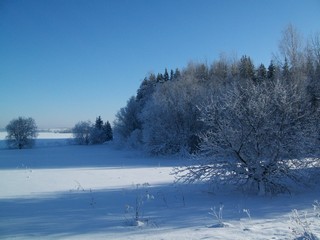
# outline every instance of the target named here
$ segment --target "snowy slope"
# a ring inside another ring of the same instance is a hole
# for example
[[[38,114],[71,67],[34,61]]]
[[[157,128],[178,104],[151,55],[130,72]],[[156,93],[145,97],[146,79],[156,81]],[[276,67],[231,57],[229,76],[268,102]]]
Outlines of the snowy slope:
[[[291,210],[296,208],[300,213],[307,211],[307,221],[310,225],[310,231],[320,236],[320,219],[315,216],[312,205],[313,201],[320,198],[319,189],[315,190],[274,197],[261,197],[251,196],[223,188],[210,190],[206,185],[196,185],[186,186],[173,184],[174,178],[170,173],[173,167],[183,163],[181,159],[149,158],[138,152],[126,150],[115,150],[111,145],[88,146],[67,145],[66,136],[61,139],[57,138],[48,143],[40,139],[35,149],[14,150],[0,149],[0,239],[7,239],[294,239],[293,229],[299,230],[300,226],[290,222]],[[143,226],[133,226],[134,211],[130,207],[135,207],[136,199],[147,195],[152,197],[143,199],[140,211]],[[216,213],[223,204],[222,220],[227,227],[218,227],[216,218],[209,214],[210,208],[216,207]]]

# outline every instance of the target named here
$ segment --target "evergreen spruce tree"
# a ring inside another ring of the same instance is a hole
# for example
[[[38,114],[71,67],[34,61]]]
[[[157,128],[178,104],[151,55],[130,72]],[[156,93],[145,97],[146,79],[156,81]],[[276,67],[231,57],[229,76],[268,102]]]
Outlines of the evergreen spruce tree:
[[[275,76],[275,69],[276,71],[275,64],[274,66],[272,59],[270,63],[270,65],[269,63],[267,74],[267,78],[270,80],[274,80]]]
[[[108,120],[104,125],[103,128],[104,129],[105,141],[109,141],[113,140],[113,132],[110,124]]]
[[[97,129],[101,130],[103,126],[103,122],[101,118],[101,116],[100,116],[96,118],[95,127]]]
[[[158,73],[156,81],[157,81],[157,83],[161,82],[160,83],[164,82],[164,76],[160,73]]]
[[[168,68],[165,68],[165,72],[164,73],[163,78],[165,82],[168,81],[169,81],[169,75],[167,69]]]
[[[178,68],[176,68],[176,69],[173,76],[173,80],[178,80],[181,76],[181,74]]]
[[[100,116],[98,117],[97,117],[94,125],[91,131],[90,136],[90,143],[93,144],[100,144],[104,142],[105,142],[105,138],[103,128],[103,121]]]
[[[243,56],[242,56],[240,60],[239,67],[240,77],[246,79],[250,79],[254,80],[255,76],[254,75],[254,65],[251,60],[251,58],[245,55]]]
[[[170,73],[170,78],[169,79],[170,81],[174,79],[174,72],[171,68]]]
[[[260,65],[257,71],[257,80],[261,81],[262,80],[266,79],[267,75],[267,71],[264,65],[265,64],[260,64]]]

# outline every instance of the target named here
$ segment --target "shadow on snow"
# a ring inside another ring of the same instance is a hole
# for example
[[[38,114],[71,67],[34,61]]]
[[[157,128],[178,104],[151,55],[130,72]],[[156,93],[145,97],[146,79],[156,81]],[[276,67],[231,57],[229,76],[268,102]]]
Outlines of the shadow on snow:
[[[40,195],[36,198],[17,198],[0,200],[0,237],[6,238],[21,237],[41,237],[45,236],[60,237],[69,237],[90,234],[135,234],[138,228],[127,225],[127,219],[134,216],[124,212],[127,205],[134,207],[136,198],[146,191],[154,196],[153,200],[147,201],[143,204],[141,213],[149,223],[147,227],[142,229],[148,231],[162,231],[195,227],[205,227],[215,222],[208,213],[211,207],[224,205],[223,219],[228,222],[239,220],[246,217],[242,210],[250,209],[253,218],[271,218],[289,213],[293,208],[300,209],[309,207],[313,200],[313,196],[301,198],[297,197],[283,196],[272,198],[265,198],[249,197],[239,193],[228,193],[224,194],[222,190],[217,194],[207,192],[207,185],[176,185],[170,184],[166,185],[151,186],[146,188],[128,188],[99,190],[89,189],[72,189],[66,192],[59,192],[52,195]]]
[[[73,145],[67,145],[44,147],[38,147],[30,149],[24,149],[20,150],[16,149],[0,149],[0,169],[18,169],[22,168],[35,169],[53,168],[96,167],[139,167],[146,166],[144,167],[167,166],[178,166],[182,160],[175,159],[177,160],[162,158],[152,158],[145,156],[142,152],[133,150],[125,150],[123,151],[116,149],[111,145],[106,144],[104,145],[91,145],[87,146]]]

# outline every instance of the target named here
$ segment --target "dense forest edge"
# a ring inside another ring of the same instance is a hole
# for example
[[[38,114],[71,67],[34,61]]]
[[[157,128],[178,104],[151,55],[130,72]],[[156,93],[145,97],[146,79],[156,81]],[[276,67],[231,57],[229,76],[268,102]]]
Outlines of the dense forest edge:
[[[162,73],[151,74],[143,80],[136,94],[129,99],[126,106],[119,110],[114,121],[114,137],[122,145],[142,149],[152,155],[192,154],[198,164],[176,169],[178,179],[185,182],[204,181],[217,181],[247,186],[251,189],[256,189],[259,194],[284,192],[288,190],[288,182],[298,183],[309,181],[312,174],[309,170],[316,170],[319,166],[320,126],[320,34],[316,34],[305,40],[293,25],[289,25],[284,29],[279,45],[279,53],[275,54],[267,67],[263,64],[255,65],[250,57],[245,55],[238,59],[229,57],[223,54],[209,66],[207,63],[189,63],[184,69],[166,70]]]

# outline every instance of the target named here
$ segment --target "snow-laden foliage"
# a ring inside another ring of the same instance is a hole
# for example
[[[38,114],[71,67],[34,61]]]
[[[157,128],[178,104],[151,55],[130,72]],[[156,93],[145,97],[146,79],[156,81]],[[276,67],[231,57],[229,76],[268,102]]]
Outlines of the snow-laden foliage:
[[[197,147],[197,139],[196,134],[199,128],[197,119],[198,117],[198,110],[194,104],[199,96],[200,91],[199,86],[192,83],[186,84],[183,82],[169,82],[160,86],[159,86],[152,98],[152,100],[147,103],[142,112],[143,126],[143,139],[147,151],[153,154],[170,154],[179,152],[185,149],[189,151],[194,151]]]
[[[113,138],[113,132],[111,126],[109,122],[103,123],[103,122],[100,116],[99,117],[98,116],[94,125],[89,121],[81,121],[76,124],[72,130],[75,142],[78,144],[82,145],[97,144],[101,144],[107,141],[111,141]]]
[[[152,74],[145,78],[137,92],[137,96],[130,99],[125,107],[118,112],[115,123],[117,134],[123,142],[132,146],[142,146],[149,153],[156,155],[164,155],[190,152],[198,159],[195,165],[178,170],[179,178],[189,182],[200,180],[215,181],[245,185],[261,194],[287,191],[290,183],[305,182],[311,178],[310,170],[316,171],[319,164],[320,126],[320,57],[320,38],[317,34],[305,47],[296,30],[289,26],[285,31],[280,46],[280,55],[270,62],[268,68],[261,64],[256,67],[250,57],[245,55],[239,59],[227,57],[223,55],[210,66],[203,63],[191,63],[182,70],[170,71],[170,78],[167,70],[162,74]],[[294,41],[301,41],[298,48]]]
[[[6,126],[6,130],[8,134],[6,138],[7,138],[7,143],[10,148],[17,148],[21,149],[25,147],[32,147],[34,143],[34,138],[38,137],[37,136],[37,126],[35,120],[32,118],[26,118],[20,117],[16,119],[14,119]]]
[[[287,184],[291,181],[299,183],[308,180],[306,170],[319,165],[319,160],[316,154],[319,146],[317,126],[318,117],[306,99],[305,91],[294,84],[285,84],[278,82],[267,82],[256,85],[249,82],[232,85],[222,90],[220,94],[211,97],[199,107],[201,114],[201,120],[205,126],[205,130],[200,134],[201,140],[201,148],[197,165],[189,166],[185,168],[177,169],[178,178],[190,182],[201,180],[214,182],[216,181],[239,185],[245,185],[252,189],[256,189],[260,194],[281,192],[287,190]]]
[[[75,142],[78,144],[83,145],[88,145],[90,142],[91,124],[92,125],[90,121],[81,121],[76,124],[72,130]]]
[[[141,129],[141,123],[139,119],[139,115],[140,111],[139,105],[135,97],[131,97],[127,102],[127,103],[126,107],[121,108],[117,114],[116,115],[116,119],[114,122],[114,134],[118,141],[123,144],[127,142],[127,141],[131,136],[132,133],[136,130]]]

